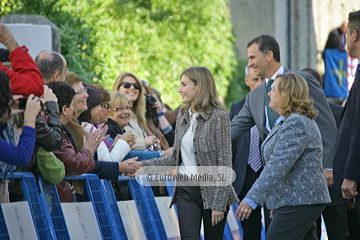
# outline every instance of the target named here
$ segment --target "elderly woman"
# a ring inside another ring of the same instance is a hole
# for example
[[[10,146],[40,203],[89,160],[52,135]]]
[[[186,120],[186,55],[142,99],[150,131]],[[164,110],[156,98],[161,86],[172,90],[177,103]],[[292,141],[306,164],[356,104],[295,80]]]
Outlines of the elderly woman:
[[[272,219],[266,236],[266,240],[279,239],[317,239],[315,234],[316,226],[315,221],[324,209],[326,204],[331,202],[322,168],[322,147],[320,131],[314,119],[317,115],[317,111],[313,109],[312,100],[309,99],[309,92],[307,83],[301,76],[295,73],[287,73],[278,76],[269,95],[271,100],[269,106],[277,112],[280,116],[277,121],[277,125],[272,130],[262,144],[261,149],[263,160],[264,169],[237,209],[236,214],[240,220],[247,219],[258,204],[262,205],[266,204],[269,209],[273,209],[271,215]]]

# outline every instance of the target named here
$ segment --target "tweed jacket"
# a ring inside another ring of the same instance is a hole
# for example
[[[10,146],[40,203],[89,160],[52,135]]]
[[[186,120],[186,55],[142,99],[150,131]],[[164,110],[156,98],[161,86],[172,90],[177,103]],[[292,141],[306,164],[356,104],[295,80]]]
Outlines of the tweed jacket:
[[[277,209],[284,206],[306,205],[327,203],[331,202],[328,190],[322,169],[322,147],[320,131],[315,121],[297,113],[293,113],[288,117],[283,120],[280,124],[273,128],[261,146],[263,164],[265,166],[260,176],[247,194],[246,197],[261,205],[266,202],[266,206],[270,209]]]
[[[226,166],[230,168],[232,167],[232,158],[230,132],[230,123],[227,111],[214,108],[213,113],[210,117],[201,111],[196,118],[196,128],[194,134],[193,145],[194,149],[195,159],[197,166]],[[178,113],[175,132],[175,139],[172,154],[156,159],[142,161],[143,166],[180,166],[182,161],[180,152],[181,146],[181,141],[189,126],[190,122],[190,115],[188,110],[184,114]],[[204,186],[200,187],[203,200],[204,208],[219,211],[226,211],[227,206],[228,206],[239,201],[232,185],[227,186]],[[177,190],[175,186],[172,204],[176,203]]]

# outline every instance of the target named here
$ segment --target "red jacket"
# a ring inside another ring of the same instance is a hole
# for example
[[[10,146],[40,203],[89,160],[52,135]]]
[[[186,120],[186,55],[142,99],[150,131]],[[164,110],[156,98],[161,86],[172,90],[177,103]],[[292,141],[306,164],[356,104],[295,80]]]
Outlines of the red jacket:
[[[90,171],[94,170],[95,166],[95,162],[93,157],[90,151],[86,149],[76,152],[67,135],[66,132],[63,132],[64,135],[61,149],[53,152],[59,160],[60,160],[64,163],[66,176],[70,176],[79,175],[90,172]]]
[[[34,61],[28,53],[28,49],[24,46],[21,46],[12,51],[9,56],[13,70],[7,69],[0,61],[0,71],[3,70],[9,75],[11,86],[11,91],[13,95],[19,95],[28,96],[31,94],[33,94],[40,97],[44,92],[44,85],[43,81],[42,76],[37,66]]]

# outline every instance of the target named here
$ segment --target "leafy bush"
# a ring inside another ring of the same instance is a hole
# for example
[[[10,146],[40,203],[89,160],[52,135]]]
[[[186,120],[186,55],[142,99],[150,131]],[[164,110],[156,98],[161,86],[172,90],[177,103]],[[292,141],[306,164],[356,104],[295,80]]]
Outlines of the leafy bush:
[[[240,94],[234,91],[243,80],[233,79],[235,71],[238,65],[233,48],[234,37],[231,31],[232,27],[229,17],[229,11],[224,0],[200,0],[196,1],[182,0],[21,0],[6,0],[7,12],[29,14],[41,14],[47,17],[57,25],[61,30],[62,53],[68,61],[68,69],[72,70],[81,76],[85,81],[98,82],[110,90],[115,79],[118,75],[126,71],[135,73],[140,79],[145,79],[162,93],[163,102],[169,103],[172,107],[177,107],[181,102],[177,92],[179,85],[179,77],[183,70],[192,66],[206,66],[211,70],[215,78],[220,96],[224,100],[227,94],[230,81],[237,85],[232,84],[229,93],[236,97],[226,97],[231,102]]]

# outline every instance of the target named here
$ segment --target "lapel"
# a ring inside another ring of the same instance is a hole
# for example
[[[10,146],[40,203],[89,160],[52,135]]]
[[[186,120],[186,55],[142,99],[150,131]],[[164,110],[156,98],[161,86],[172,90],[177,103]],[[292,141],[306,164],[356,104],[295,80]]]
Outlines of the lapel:
[[[269,133],[263,143],[263,146],[271,139],[278,130],[280,125],[278,125],[274,127]]]
[[[284,122],[288,117],[286,118],[284,118],[278,125],[274,126],[274,127],[270,132],[269,134],[264,141],[261,146],[261,153],[263,153],[264,149],[264,147],[272,137],[276,134],[278,130]],[[263,160],[264,162],[264,159]]]
[[[250,109],[254,109],[254,112],[252,112],[253,118],[257,117],[258,119],[258,121],[261,125],[261,131],[266,133],[267,134],[268,134],[268,130],[266,128],[265,106],[265,99],[264,97],[266,85],[265,82],[252,91],[253,93],[253,97],[251,102]],[[256,120],[255,123],[257,122]]]

